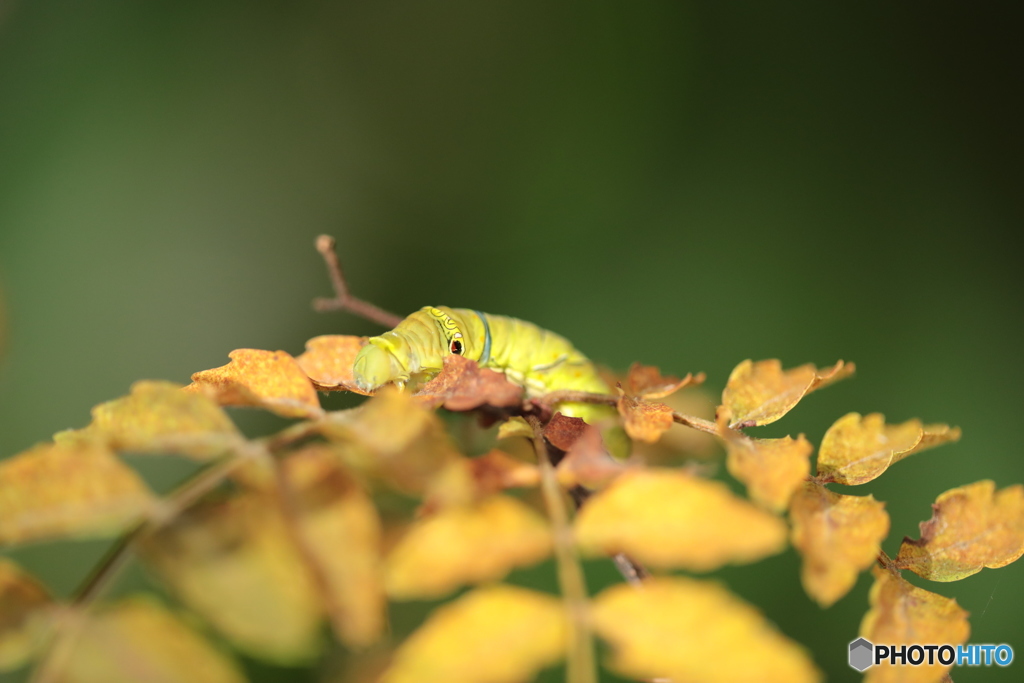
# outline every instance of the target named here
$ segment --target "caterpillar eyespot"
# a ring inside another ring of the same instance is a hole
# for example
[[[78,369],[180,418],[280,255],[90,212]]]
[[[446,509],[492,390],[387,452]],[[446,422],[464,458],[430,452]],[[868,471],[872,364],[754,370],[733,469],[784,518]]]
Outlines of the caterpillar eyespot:
[[[450,343],[449,348],[451,353],[454,354],[461,355],[463,351],[463,345],[461,341],[457,339],[453,339]]]

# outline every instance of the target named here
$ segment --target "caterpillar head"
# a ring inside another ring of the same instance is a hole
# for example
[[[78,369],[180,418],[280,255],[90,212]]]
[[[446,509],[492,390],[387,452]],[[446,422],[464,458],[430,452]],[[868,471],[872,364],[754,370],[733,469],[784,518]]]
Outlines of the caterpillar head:
[[[404,369],[398,360],[390,350],[369,342],[356,356],[353,367],[353,373],[356,384],[362,391],[371,392],[389,382],[404,381],[407,377]]]

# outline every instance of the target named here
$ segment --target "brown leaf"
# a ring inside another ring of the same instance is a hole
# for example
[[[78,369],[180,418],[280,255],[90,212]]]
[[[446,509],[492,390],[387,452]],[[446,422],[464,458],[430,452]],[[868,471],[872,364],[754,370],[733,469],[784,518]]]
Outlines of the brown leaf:
[[[624,584],[615,585],[603,591],[594,601],[592,615],[596,632],[614,646],[610,667],[623,675],[639,679],[665,678],[681,682],[724,683],[755,681],[759,683],[812,683],[823,678],[804,649],[780,633],[755,609],[717,583],[678,577],[658,577],[646,580],[640,589]]]
[[[836,365],[817,370],[813,364],[807,364],[783,371],[779,359],[770,359],[756,362],[748,360],[742,362],[732,372],[722,396],[723,405],[729,410],[732,416],[730,427],[735,429],[768,424],[779,419],[793,408],[806,394],[849,376],[855,371],[855,364],[838,361]]]
[[[631,396],[640,397],[648,399],[658,399],[666,397],[682,388],[701,384],[705,379],[705,373],[699,373],[695,376],[689,373],[682,379],[671,375],[662,376],[659,369],[653,366],[647,366],[634,362],[629,368],[625,384],[625,393]]]
[[[1024,486],[1017,484],[996,492],[994,481],[985,480],[947,491],[940,495],[933,506],[933,515],[931,519],[920,524],[921,538],[916,541],[905,537],[895,562],[902,569],[908,569],[925,578],[936,581],[955,581],[977,573],[984,567],[997,568],[1005,566],[1021,557],[1024,552]]]
[[[425,405],[433,407],[440,406],[452,411],[468,411],[487,404],[496,408],[518,406],[522,403],[523,388],[508,381],[503,374],[479,366],[476,362],[459,355],[449,355],[444,358],[443,370],[416,393],[415,397]]]
[[[568,630],[563,605],[556,598],[530,590],[501,585],[477,589],[435,610],[424,624],[403,643],[396,653],[393,665],[381,679],[381,683],[516,683],[533,679],[538,670],[558,662],[565,650]]]
[[[566,489],[580,484],[589,489],[600,490],[626,470],[627,466],[623,462],[612,457],[605,445],[599,428],[588,425],[580,438],[575,441],[563,459],[559,461],[556,470],[559,481]]]
[[[288,418],[315,418],[323,415],[316,391],[311,381],[292,356],[283,351],[269,351],[250,349],[237,349],[230,353],[231,362],[227,365],[193,374],[192,383],[187,389],[207,393],[223,405],[259,407]]]
[[[633,439],[649,443],[657,442],[660,438],[673,424],[673,409],[664,403],[644,400],[627,395],[620,395],[616,405],[619,413],[622,417],[624,427],[628,435]]]
[[[704,459],[716,457],[719,452],[720,442],[714,435],[678,425],[665,432],[656,444],[647,444],[643,442],[633,442],[632,454],[637,456],[639,460],[648,464],[672,463],[684,459]],[[707,420],[714,420],[718,400],[702,389],[692,391],[681,391],[666,397],[663,402],[679,414],[693,416]]]
[[[373,502],[357,481],[344,470],[339,459],[330,447],[314,444],[289,455],[283,462],[284,474],[298,506],[298,529],[323,573],[328,595],[320,597],[326,602],[335,633],[341,642],[353,647],[365,647],[377,641],[384,631],[386,606],[381,570],[381,523]]]
[[[536,465],[518,460],[498,449],[493,449],[485,454],[468,460],[470,471],[478,489],[482,494],[486,495],[510,488],[534,487],[539,484],[540,475]]]
[[[747,486],[748,495],[757,503],[776,512],[781,512],[786,509],[792,496],[808,476],[810,470],[809,457],[813,449],[812,445],[801,435],[795,440],[788,436],[780,439],[754,439],[732,432],[727,438],[727,467],[730,474]]]
[[[409,394],[391,387],[384,387],[358,409],[329,415],[320,427],[326,437],[346,447],[343,452],[348,463],[358,470],[383,479],[391,486],[403,492],[419,495],[425,491],[433,478],[458,457],[440,420],[435,413],[423,407]]]
[[[75,445],[42,444],[0,463],[0,545],[55,538],[104,536],[117,534],[142,520],[152,509],[154,498],[137,474],[110,452],[97,444],[82,443]]]
[[[862,497],[836,494],[815,482],[807,482],[791,501],[792,544],[800,553],[803,559],[801,578],[805,591],[822,607],[829,607],[846,594],[855,584],[859,573],[874,563],[881,549],[880,544],[889,533],[890,521],[883,504],[870,496]]]
[[[588,425],[582,418],[566,416],[557,411],[543,430],[544,437],[551,445],[563,451],[569,451],[577,439],[584,433]]]
[[[464,584],[502,579],[513,567],[533,565],[551,553],[551,533],[545,520],[525,504],[509,496],[495,495],[472,505],[445,509],[413,525],[387,558],[386,581],[388,593],[396,599],[413,599],[436,598],[447,594]]]
[[[241,649],[255,657],[286,663],[305,661],[319,650],[322,607],[306,567],[296,552],[274,497],[267,494],[247,493],[224,501],[203,503],[190,509],[171,524],[141,541],[141,554],[181,599]]]
[[[913,586],[905,580],[877,566],[873,571],[875,578],[869,597],[871,607],[861,622],[860,635],[873,643],[890,645],[933,644],[949,644],[955,646],[966,642],[969,635],[968,613],[957,605],[956,601]],[[918,666],[890,666],[887,661],[871,667],[864,678],[866,683],[936,683],[950,667],[941,665],[937,660],[931,665],[924,663]]]
[[[46,589],[32,577],[6,558],[0,558],[0,672],[10,671],[21,667],[40,650],[49,622],[52,600]]]
[[[322,335],[306,341],[306,351],[295,359],[298,364],[319,391],[347,391],[369,395],[357,387],[353,373],[353,368],[355,357],[366,343],[367,337],[343,335]]]
[[[641,563],[660,568],[678,567],[696,571],[709,571],[728,563],[752,562],[782,550],[786,542],[786,527],[782,520],[733,495],[724,484],[697,478],[678,470],[652,469],[627,471],[604,490],[594,495],[581,509],[575,521],[575,531],[578,543],[587,553],[611,555],[623,552]]]
[[[183,391],[181,385],[159,381],[140,381],[133,384],[130,395],[96,406],[92,411],[93,421],[87,432],[106,442],[112,449],[142,453],[161,452],[181,453],[199,459],[207,459],[221,455],[241,442],[242,437],[233,423],[215,401],[201,393]]]
[[[209,643],[196,631],[154,600],[140,597],[125,600],[92,615],[76,642],[59,679],[63,683],[223,683],[246,683],[241,667],[217,647]]]
[[[863,484],[878,477],[892,464],[920,451],[952,441],[960,439],[960,428],[950,428],[946,425],[931,425],[924,427],[920,421],[915,419],[896,425],[886,425],[883,414],[875,413],[862,417],[857,413],[849,413],[835,422],[826,433],[821,445],[817,466],[819,480],[824,483],[833,482],[849,485]]]

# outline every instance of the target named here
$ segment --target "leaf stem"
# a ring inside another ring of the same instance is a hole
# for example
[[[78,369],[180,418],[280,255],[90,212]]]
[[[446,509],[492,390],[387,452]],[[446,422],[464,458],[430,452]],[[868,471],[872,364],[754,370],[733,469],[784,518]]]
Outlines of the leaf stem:
[[[324,259],[335,295],[333,298],[316,298],[313,303],[314,309],[320,312],[346,310],[369,321],[377,323],[389,329],[397,326],[403,318],[380,308],[351,294],[335,250],[336,240],[330,235],[320,235],[316,241],[316,249]]]
[[[527,416],[534,433],[534,443],[541,475],[541,488],[552,526],[559,583],[569,622],[569,633],[567,659],[567,683],[596,683],[597,679],[593,639],[588,618],[588,599],[584,574],[573,544],[566,505],[542,432],[542,425],[535,416]]]

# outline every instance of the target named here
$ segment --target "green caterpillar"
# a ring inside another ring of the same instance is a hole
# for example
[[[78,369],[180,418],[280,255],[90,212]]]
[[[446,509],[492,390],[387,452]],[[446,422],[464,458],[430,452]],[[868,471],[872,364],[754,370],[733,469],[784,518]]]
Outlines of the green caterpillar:
[[[523,387],[531,398],[553,391],[570,390],[607,394],[612,390],[598,373],[596,367],[564,337],[519,319],[483,313],[475,310],[427,306],[408,316],[394,329],[369,340],[354,361],[353,371],[357,385],[364,391],[372,391],[389,382],[400,386],[428,378],[441,370],[445,356],[452,354],[475,360],[480,366],[503,372],[507,379]],[[593,422],[614,413],[608,407],[581,403],[563,403],[556,407],[564,414]]]

